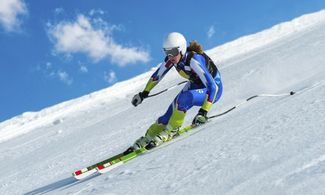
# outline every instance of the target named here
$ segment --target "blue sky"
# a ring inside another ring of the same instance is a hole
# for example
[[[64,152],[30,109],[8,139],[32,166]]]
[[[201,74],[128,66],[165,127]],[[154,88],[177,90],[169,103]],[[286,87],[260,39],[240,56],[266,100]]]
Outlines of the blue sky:
[[[41,0],[0,0],[0,122],[27,111],[34,111],[108,87],[117,82],[125,80],[147,71],[159,63],[164,57],[161,47],[163,38],[170,32],[175,31],[183,33],[189,41],[194,39],[202,43],[205,49],[209,49],[242,36],[254,33],[270,27],[281,22],[290,20],[304,14],[318,11],[325,8],[325,0],[250,0],[242,1],[228,0],[174,1],[170,0],[160,1],[152,1],[148,0],[140,1],[68,0],[45,1]]]

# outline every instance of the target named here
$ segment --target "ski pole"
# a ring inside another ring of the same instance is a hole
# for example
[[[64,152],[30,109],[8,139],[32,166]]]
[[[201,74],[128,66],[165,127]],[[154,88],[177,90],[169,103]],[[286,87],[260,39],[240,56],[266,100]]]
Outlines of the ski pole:
[[[240,106],[255,98],[260,97],[275,97],[288,96],[293,95],[297,92],[291,91],[289,93],[279,94],[261,94],[252,96],[248,98],[242,102],[223,112],[219,114],[213,115],[207,118],[209,119],[219,117],[226,114]]]
[[[154,94],[148,95],[148,97],[153,97],[165,92],[171,89],[183,84],[187,82],[188,81],[185,81],[181,82],[171,87],[165,89],[161,91]]]

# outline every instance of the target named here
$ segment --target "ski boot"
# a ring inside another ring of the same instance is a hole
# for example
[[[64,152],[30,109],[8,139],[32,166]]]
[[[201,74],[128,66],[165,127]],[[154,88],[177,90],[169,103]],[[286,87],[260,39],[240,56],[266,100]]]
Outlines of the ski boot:
[[[148,136],[143,136],[141,137],[135,141],[136,142],[123,153],[125,155],[129,154],[141,148],[143,148],[148,145],[148,144],[151,140],[152,139]]]
[[[162,144],[178,136],[179,134],[178,132],[180,128],[175,128],[177,129],[167,130],[169,129],[164,130],[156,135],[151,140],[145,147],[148,151],[149,150]]]

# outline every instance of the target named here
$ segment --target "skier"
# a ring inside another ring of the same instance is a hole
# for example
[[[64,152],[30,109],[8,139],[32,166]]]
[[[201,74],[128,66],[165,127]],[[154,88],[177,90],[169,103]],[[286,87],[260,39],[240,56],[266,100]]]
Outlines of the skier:
[[[176,97],[167,110],[165,114],[158,118],[158,120],[150,126],[145,135],[139,138],[125,153],[128,153],[143,147],[150,149],[167,141],[177,134],[184,121],[185,116],[187,111],[194,106],[201,106],[197,114],[194,118],[192,124],[204,124],[207,120],[207,114],[213,103],[217,102],[220,98],[223,90],[220,73],[213,62],[203,51],[202,46],[195,41],[191,42],[188,48],[185,37],[181,34],[176,32],[171,32],[166,38],[163,43],[163,47],[166,57],[165,59],[151,77],[147,83],[143,91],[135,95],[132,100],[132,104],[137,107],[144,99],[147,98],[150,92],[161,80],[172,67],[175,67],[179,74],[183,77],[189,80],[183,89]]]

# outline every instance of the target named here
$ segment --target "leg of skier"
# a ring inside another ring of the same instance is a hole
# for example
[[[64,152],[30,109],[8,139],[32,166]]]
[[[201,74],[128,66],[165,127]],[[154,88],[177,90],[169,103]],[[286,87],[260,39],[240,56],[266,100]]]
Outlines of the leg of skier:
[[[157,146],[170,139],[176,134],[177,134],[184,121],[186,114],[187,110],[188,110],[194,106],[202,106],[206,97],[206,93],[207,89],[196,85],[192,83],[188,82],[186,86],[183,89],[176,97],[169,107],[167,111],[163,116],[159,117],[155,123],[150,126],[145,135],[139,138],[130,149],[126,150],[132,151],[140,148],[145,147],[149,144],[148,149]],[[220,82],[217,95],[214,103],[218,101],[221,96],[222,92],[222,85]]]
[[[150,136],[152,140],[146,148],[149,149],[159,145],[166,141],[167,141],[173,138],[173,136],[177,134],[183,123],[186,115],[186,112],[194,106],[202,106],[205,100],[206,96],[207,88],[202,88],[192,83],[188,83],[184,88],[178,95],[173,102],[169,107],[168,111],[161,117],[160,117],[156,123],[165,124],[165,128],[160,130],[160,132],[155,131],[154,133],[150,134],[150,127],[147,132]],[[214,103],[220,99],[222,92],[222,86],[221,82],[218,86],[218,92],[215,99]]]
[[[145,136],[143,136],[136,140],[132,147],[131,147],[129,151],[136,150],[143,147],[147,146],[149,142],[153,140],[157,135],[163,132],[166,128],[172,116],[173,116],[173,118],[179,117],[176,111],[174,114],[174,103],[178,98],[179,95],[178,95],[173,102],[169,107],[165,114],[158,118],[158,120],[149,127],[149,128],[146,132]],[[182,113],[178,114],[181,115],[182,115]]]

